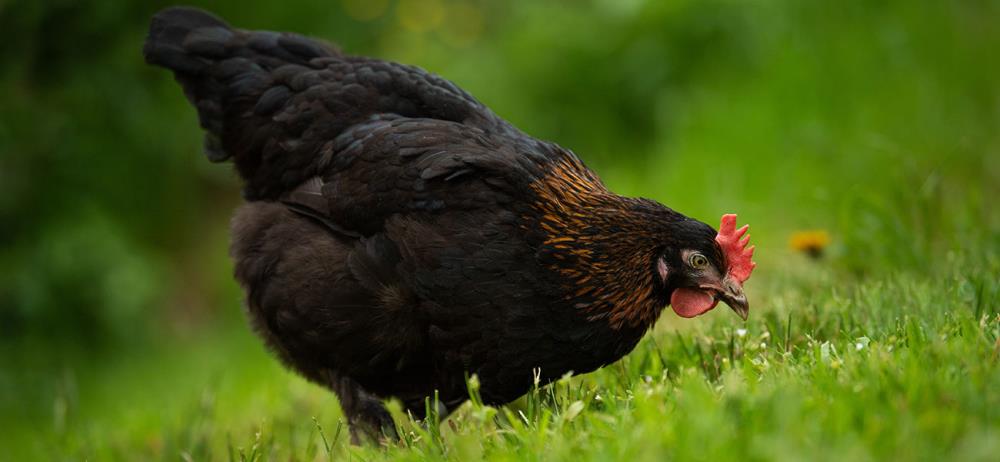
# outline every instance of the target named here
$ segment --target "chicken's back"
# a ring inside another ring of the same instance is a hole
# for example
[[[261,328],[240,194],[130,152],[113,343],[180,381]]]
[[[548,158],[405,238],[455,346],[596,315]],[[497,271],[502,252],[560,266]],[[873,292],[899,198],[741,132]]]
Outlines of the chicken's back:
[[[513,133],[517,131],[453,83],[412,66],[340,53],[332,45],[293,33],[242,30],[230,27],[226,22],[200,9],[173,6],[154,15],[143,51],[147,62],[170,69],[199,113],[200,124],[206,130],[205,149],[210,160],[219,162],[232,159],[245,182],[244,195],[250,199],[275,199],[322,170],[321,159],[330,159],[330,142],[351,127],[380,114],[458,122],[487,130]]]

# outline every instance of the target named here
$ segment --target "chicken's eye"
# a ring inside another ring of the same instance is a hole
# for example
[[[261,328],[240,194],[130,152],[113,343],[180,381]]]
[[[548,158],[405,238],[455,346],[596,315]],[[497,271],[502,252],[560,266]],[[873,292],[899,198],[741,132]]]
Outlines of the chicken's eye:
[[[689,258],[689,263],[693,268],[698,269],[702,269],[708,265],[708,259],[703,255],[699,253],[693,253]]]

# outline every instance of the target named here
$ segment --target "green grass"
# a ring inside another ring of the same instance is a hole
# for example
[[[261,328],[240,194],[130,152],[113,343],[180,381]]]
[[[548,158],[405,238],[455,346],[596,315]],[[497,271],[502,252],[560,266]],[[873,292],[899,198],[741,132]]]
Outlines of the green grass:
[[[392,406],[403,431],[403,441],[379,448],[351,446],[334,396],[280,368],[245,329],[217,332],[148,351],[120,354],[112,363],[94,364],[96,374],[67,368],[59,379],[48,420],[14,438],[20,442],[4,448],[49,458],[192,460],[627,460],[699,459],[792,460],[816,459],[883,460],[990,460],[1000,449],[1000,375],[999,261],[996,253],[974,256],[954,255],[931,274],[893,274],[847,283],[820,263],[791,258],[785,271],[770,277],[767,286],[750,285],[756,309],[747,325],[723,309],[693,321],[664,320],[627,358],[600,371],[540,388],[512,405],[495,408],[469,401],[446,421],[426,427],[413,422]]]

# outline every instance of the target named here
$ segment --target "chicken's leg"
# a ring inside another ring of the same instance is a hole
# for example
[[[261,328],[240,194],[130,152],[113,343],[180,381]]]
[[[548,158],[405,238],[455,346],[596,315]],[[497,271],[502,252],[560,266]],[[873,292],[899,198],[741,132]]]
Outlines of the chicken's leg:
[[[395,423],[390,414],[378,397],[366,391],[356,382],[350,378],[329,370],[324,375],[328,386],[338,396],[342,409],[348,420],[352,444],[359,445],[363,436],[368,439],[377,442],[383,439],[392,440],[398,439]]]

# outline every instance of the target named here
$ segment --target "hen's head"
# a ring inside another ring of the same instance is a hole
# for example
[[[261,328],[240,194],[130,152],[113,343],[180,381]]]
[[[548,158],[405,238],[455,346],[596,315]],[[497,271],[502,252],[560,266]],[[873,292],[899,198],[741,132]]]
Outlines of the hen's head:
[[[747,246],[749,238],[746,234],[748,226],[736,229],[736,214],[727,214],[722,217],[718,232],[702,222],[689,220],[677,224],[667,244],[655,262],[655,270],[666,291],[670,296],[670,305],[677,314],[683,317],[692,317],[700,315],[714,308],[719,301],[724,301],[745,321],[749,312],[749,306],[743,290],[743,282],[748,279],[755,265],[752,260],[753,246]]]

